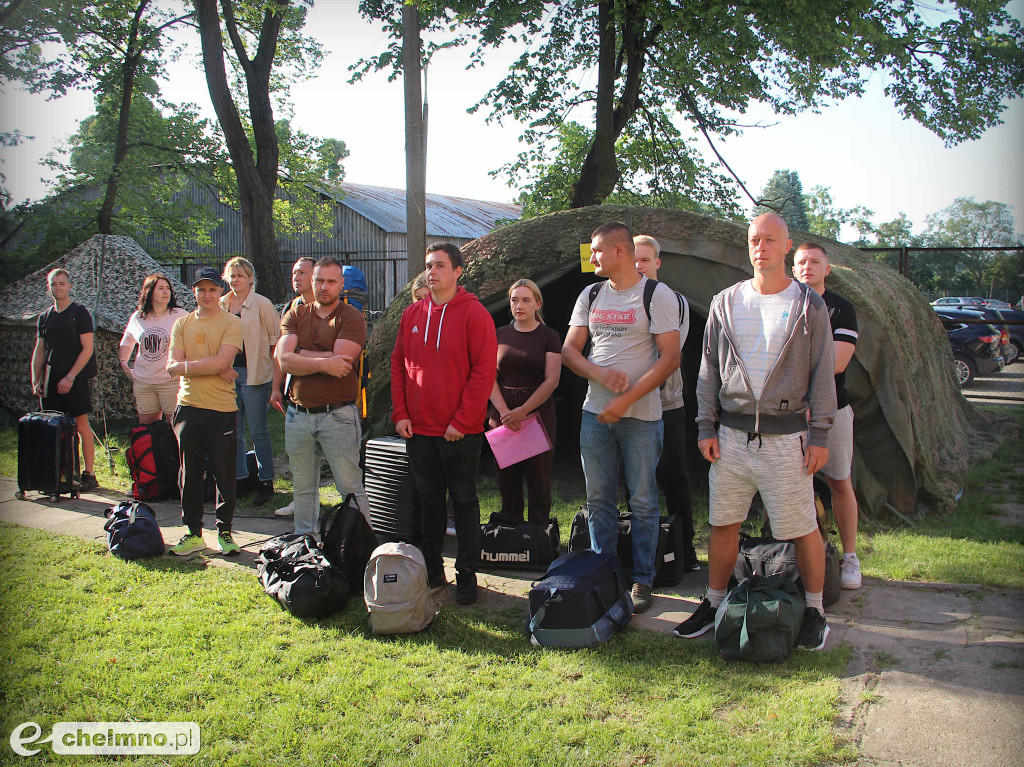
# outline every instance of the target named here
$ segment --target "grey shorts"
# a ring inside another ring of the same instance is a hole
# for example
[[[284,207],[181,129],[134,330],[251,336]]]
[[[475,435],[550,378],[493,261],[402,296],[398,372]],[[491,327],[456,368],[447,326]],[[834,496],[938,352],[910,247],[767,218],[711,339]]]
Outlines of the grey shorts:
[[[837,411],[832,428],[829,430],[828,441],[829,456],[828,461],[822,470],[827,477],[837,480],[842,480],[850,477],[852,469],[853,453],[854,448],[853,433],[854,414],[851,406],[848,405]]]
[[[804,448],[807,438],[805,432],[783,435],[761,435],[749,441],[747,433],[721,425],[718,435],[721,458],[711,466],[709,474],[710,500],[709,522],[713,526],[725,526],[742,523],[747,517],[753,495],[759,491],[770,521],[773,535],[780,540],[790,540],[809,534],[817,529],[812,477],[807,475],[804,465]]]

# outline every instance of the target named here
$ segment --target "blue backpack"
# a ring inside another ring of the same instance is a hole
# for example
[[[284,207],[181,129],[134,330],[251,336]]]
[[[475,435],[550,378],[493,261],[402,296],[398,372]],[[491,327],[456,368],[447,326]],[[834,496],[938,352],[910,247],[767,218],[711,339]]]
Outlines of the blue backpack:
[[[629,583],[616,555],[612,553],[598,553],[589,548],[561,554],[549,567],[543,579],[532,585],[529,595],[530,618],[527,630],[534,645],[564,647],[586,647],[608,640],[617,630],[626,626],[631,619],[633,606],[629,591]]]
[[[360,268],[352,265],[344,265],[343,269],[344,287],[341,298],[347,303],[362,311],[368,299],[368,289],[365,275]]]
[[[104,526],[108,539],[108,548],[113,555],[125,560],[132,560],[164,554],[164,541],[153,510],[147,504],[136,501],[121,501],[117,507],[105,509],[105,515],[108,519]]]

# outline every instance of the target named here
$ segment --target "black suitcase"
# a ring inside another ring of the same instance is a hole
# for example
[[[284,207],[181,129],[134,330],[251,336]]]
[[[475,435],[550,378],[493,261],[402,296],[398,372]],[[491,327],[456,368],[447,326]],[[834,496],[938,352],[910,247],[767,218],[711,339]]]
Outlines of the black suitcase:
[[[406,440],[395,435],[367,440],[365,458],[364,485],[368,498],[372,528],[382,542],[405,542],[419,546],[421,538],[420,506],[406,451]]]
[[[560,538],[557,520],[553,517],[547,525],[523,521],[516,524],[503,523],[497,515],[492,515],[489,522],[481,525],[481,544],[480,565],[486,567],[545,571],[559,553]]]
[[[51,501],[57,502],[63,493],[77,498],[79,494],[75,478],[78,473],[78,437],[75,419],[58,412],[50,411],[41,411],[23,416],[19,421],[18,462],[18,499],[24,499],[26,491],[37,491],[49,496]]]

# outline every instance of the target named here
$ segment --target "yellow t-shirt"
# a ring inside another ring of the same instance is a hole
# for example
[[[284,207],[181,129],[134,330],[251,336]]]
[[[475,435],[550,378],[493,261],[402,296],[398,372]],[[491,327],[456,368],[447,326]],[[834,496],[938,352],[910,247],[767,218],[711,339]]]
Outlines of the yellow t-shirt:
[[[217,354],[223,345],[231,345],[238,351],[243,346],[243,331],[241,319],[229,312],[222,310],[212,317],[200,318],[197,310],[179,319],[174,323],[171,334],[170,350],[182,349],[186,360],[200,360]],[[237,410],[235,386],[218,375],[199,375],[181,376],[177,400],[178,404],[224,412],[233,412]]]

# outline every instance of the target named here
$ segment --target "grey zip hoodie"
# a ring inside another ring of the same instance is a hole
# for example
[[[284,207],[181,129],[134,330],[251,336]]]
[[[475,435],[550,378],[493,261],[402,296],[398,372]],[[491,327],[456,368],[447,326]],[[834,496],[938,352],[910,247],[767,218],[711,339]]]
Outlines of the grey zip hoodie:
[[[794,280],[800,292],[796,311],[790,316],[786,330],[786,340],[778,359],[766,378],[760,399],[755,398],[747,373],[740,358],[734,333],[732,312],[733,300],[743,283],[739,283],[717,294],[712,300],[704,336],[703,357],[696,388],[698,441],[717,437],[717,422],[749,433],[790,434],[808,430],[806,411],[811,413],[808,445],[827,448],[827,438],[837,410],[834,376],[834,347],[828,313],[823,300],[815,291]]]

